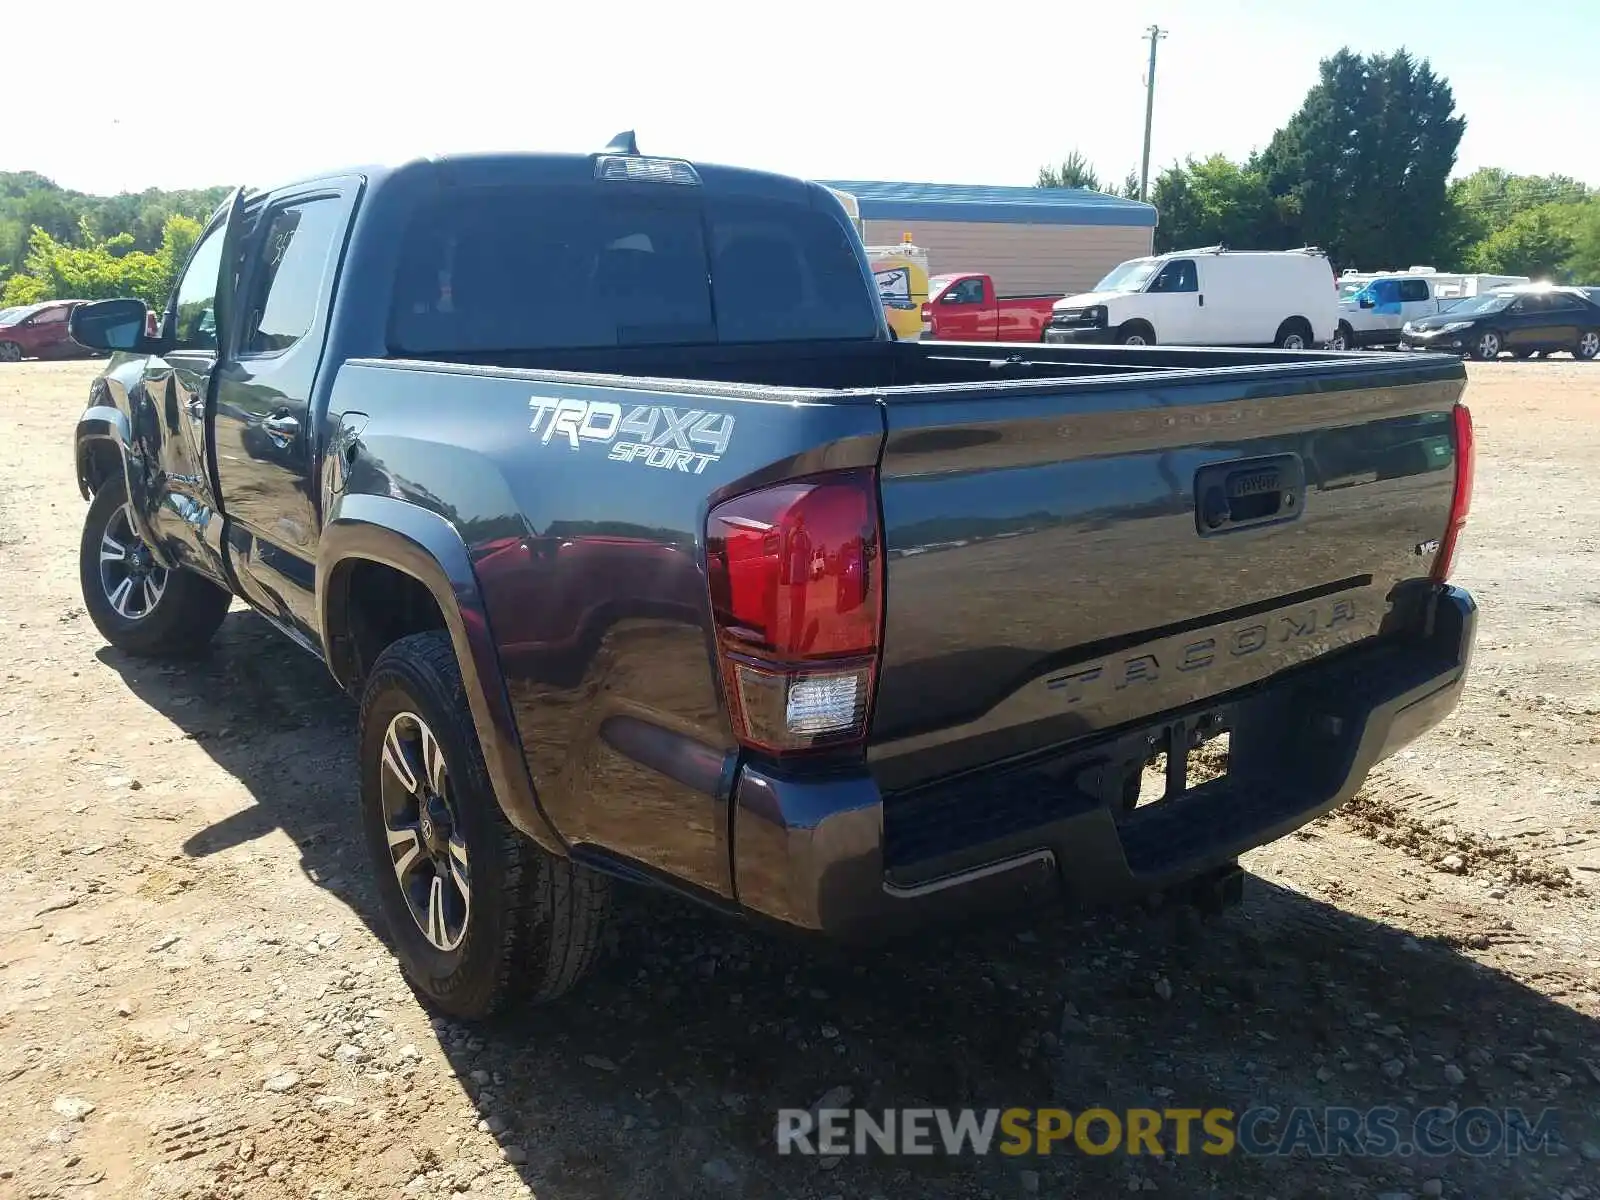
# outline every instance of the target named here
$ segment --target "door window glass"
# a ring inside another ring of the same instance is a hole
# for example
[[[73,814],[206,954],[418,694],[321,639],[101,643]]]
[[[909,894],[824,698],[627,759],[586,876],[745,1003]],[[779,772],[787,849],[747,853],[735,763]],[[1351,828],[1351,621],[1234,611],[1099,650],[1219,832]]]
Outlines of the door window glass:
[[[310,332],[327,267],[336,238],[342,227],[342,207],[334,196],[289,205],[273,211],[255,250],[256,262],[248,300],[243,309],[239,353],[244,354],[269,354],[284,351]]]
[[[1575,297],[1560,293],[1553,293],[1547,299],[1550,311],[1563,312],[1582,309],[1582,303]]]
[[[43,325],[64,323],[67,319],[70,311],[69,306],[57,306],[40,312],[34,319],[34,324]]]
[[[197,246],[176,292],[173,305],[176,317],[175,349],[216,350],[217,336],[215,305],[222,250],[226,227],[224,223],[216,226]]]
[[[1196,265],[1193,260],[1175,260],[1168,263],[1161,271],[1147,290],[1151,293],[1196,292],[1198,288]]]
[[[983,280],[976,278],[968,278],[951,287],[943,298],[943,302],[949,304],[981,304],[984,300],[984,289]]]
[[[1426,301],[1430,298],[1427,283],[1423,280],[1408,279],[1400,281],[1400,298],[1402,302],[1409,302]]]

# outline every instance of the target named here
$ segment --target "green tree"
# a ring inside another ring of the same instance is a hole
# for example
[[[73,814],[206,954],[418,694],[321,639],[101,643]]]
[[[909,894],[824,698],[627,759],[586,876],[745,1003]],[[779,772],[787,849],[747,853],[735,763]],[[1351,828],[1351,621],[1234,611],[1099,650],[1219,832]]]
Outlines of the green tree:
[[[1099,176],[1080,151],[1074,148],[1059,165],[1047,165],[1039,168],[1036,185],[1041,188],[1080,188],[1098,192],[1102,190]]]
[[[1171,166],[1156,177],[1150,196],[1160,215],[1155,244],[1160,251],[1222,243],[1236,249],[1282,249],[1294,244],[1295,224],[1291,200],[1275,198],[1269,191],[1264,174],[1254,165],[1240,166],[1219,153],[1203,160],[1188,159],[1184,164]]]
[[[1346,48],[1320,63],[1320,77],[1299,109],[1275,135],[1257,162],[1272,195],[1298,214],[1299,239],[1322,245],[1341,265],[1375,269],[1430,261],[1450,248],[1447,183],[1466,121],[1456,114],[1453,93],[1447,81],[1402,49],[1390,55],[1359,56]]]
[[[1600,198],[1590,200],[1581,207],[1573,222],[1573,250],[1567,264],[1568,273],[1575,282],[1600,285]]]
[[[130,296],[142,299],[154,309],[162,306],[201,229],[199,223],[190,217],[172,216],[164,224],[161,245],[153,252],[131,249],[132,235],[120,234],[110,239],[95,239],[85,218],[75,244],[59,241],[44,229],[34,229],[22,272],[9,277],[0,291],[0,305],[23,304],[64,297],[92,300]]]
[[[1518,212],[1503,226],[1475,245],[1468,258],[1468,269],[1493,273],[1526,275],[1532,278],[1567,281],[1572,273],[1573,260],[1579,247],[1580,219],[1591,205],[1547,203]]]

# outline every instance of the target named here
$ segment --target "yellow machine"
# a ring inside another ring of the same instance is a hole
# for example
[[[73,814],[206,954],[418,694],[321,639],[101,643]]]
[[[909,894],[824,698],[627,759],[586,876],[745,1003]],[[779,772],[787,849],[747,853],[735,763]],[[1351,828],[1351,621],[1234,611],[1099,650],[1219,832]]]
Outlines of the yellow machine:
[[[912,244],[911,236],[908,232],[900,245],[884,247],[865,247],[876,280],[888,323],[898,340],[914,341],[920,339],[922,328],[921,309],[928,300],[929,272],[927,251]]]

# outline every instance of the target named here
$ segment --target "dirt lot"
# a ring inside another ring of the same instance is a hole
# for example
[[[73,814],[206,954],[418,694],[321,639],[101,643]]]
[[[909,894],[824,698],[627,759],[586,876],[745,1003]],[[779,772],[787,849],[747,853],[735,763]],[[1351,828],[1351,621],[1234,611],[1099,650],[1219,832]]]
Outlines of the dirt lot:
[[[134,663],[107,649],[82,611],[75,561],[83,505],[73,483],[68,440],[94,367],[80,364],[0,368],[0,628],[4,629],[0,814],[10,851],[0,867],[0,1196],[289,1196],[790,1197],[1097,1196],[1135,1192],[1160,1197],[1600,1196],[1600,618],[1600,366],[1563,362],[1474,365],[1468,396],[1481,432],[1478,489],[1461,576],[1483,605],[1479,653],[1463,707],[1446,725],[1387,766],[1350,809],[1250,857],[1245,906],[1204,925],[1180,914],[1053,916],[857,956],[825,954],[646,898],[629,903],[602,971],[569,1002],[471,1032],[429,1017],[405,986],[383,944],[353,819],[352,710],[318,667],[244,611],[231,614],[209,660],[183,669]],[[1548,1155],[1233,1156],[781,1159],[772,1148],[776,1108],[809,1105],[838,1088],[864,1106],[1374,1106],[1557,1110],[1562,1143]]]

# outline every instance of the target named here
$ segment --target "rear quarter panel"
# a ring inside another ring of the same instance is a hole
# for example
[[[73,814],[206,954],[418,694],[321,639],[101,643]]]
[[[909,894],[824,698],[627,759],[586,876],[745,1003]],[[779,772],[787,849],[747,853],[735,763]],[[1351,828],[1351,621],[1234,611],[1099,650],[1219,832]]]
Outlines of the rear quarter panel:
[[[809,393],[706,387],[690,392],[667,380],[617,386],[618,378],[356,360],[340,370],[329,411],[367,413],[348,489],[390,495],[438,512],[457,528],[470,552],[527,764],[541,805],[563,839],[581,852],[607,855],[731,899],[726,792],[736,751],[713,668],[710,605],[705,581],[703,531],[711,503],[754,487],[822,469],[875,464],[884,425],[877,404],[825,404]],[[629,416],[648,429],[619,430]]]

